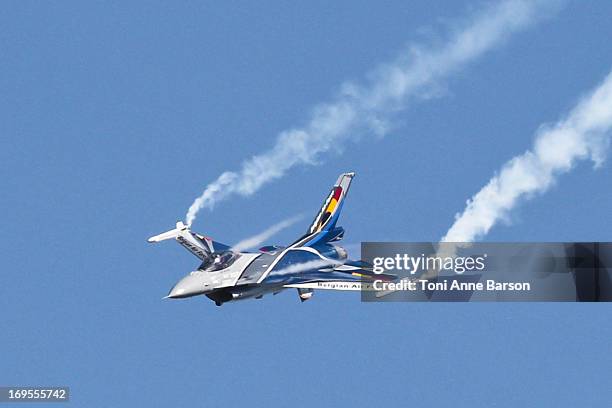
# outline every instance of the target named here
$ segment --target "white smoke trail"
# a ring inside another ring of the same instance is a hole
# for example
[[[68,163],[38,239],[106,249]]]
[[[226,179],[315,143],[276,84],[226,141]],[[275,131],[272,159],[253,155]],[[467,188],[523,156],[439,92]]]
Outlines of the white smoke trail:
[[[406,54],[374,71],[365,85],[346,83],[341,87],[341,92],[330,102],[315,107],[307,124],[300,128],[289,129],[280,133],[274,146],[269,150],[244,161],[240,171],[226,171],[206,187],[202,194],[191,205],[186,215],[186,224],[191,225],[202,207],[212,208],[216,202],[235,194],[246,196],[254,193],[265,184],[281,177],[290,169],[299,164],[315,164],[323,152],[339,148],[348,139],[356,140],[360,134],[369,131],[379,136],[385,135],[389,129],[388,119],[394,112],[403,107],[410,97],[428,96],[436,83],[499,44],[511,34],[527,27],[538,18],[554,8],[560,2],[553,0],[506,0],[484,9],[451,35],[439,46],[424,44],[411,46]]]
[[[303,218],[303,215],[299,215],[289,218],[275,224],[258,234],[242,240],[234,245],[232,248],[232,251],[239,252],[258,247],[268,239],[282,230],[287,228],[291,226]]]
[[[296,264],[286,267],[280,270],[271,272],[271,275],[276,276],[294,274],[327,267],[331,267],[336,266],[342,264],[342,262],[331,260],[325,260],[322,259],[318,260],[314,260]]]
[[[603,163],[612,131],[612,71],[597,88],[579,102],[575,108],[564,118],[551,127],[543,127],[538,131],[532,149],[512,159],[503,166],[500,172],[496,175],[475,195],[469,200],[463,213],[457,214],[455,222],[441,240],[448,242],[469,242],[482,237],[501,219],[505,217],[519,202],[522,198],[529,198],[535,194],[545,192],[556,180],[558,176],[571,170],[578,161],[588,159],[592,160],[596,168]]]

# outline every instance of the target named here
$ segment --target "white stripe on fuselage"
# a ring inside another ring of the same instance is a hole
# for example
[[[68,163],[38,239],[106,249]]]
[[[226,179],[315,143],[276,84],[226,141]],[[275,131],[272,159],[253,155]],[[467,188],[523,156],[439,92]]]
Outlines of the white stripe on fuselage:
[[[356,282],[348,281],[338,281],[334,282],[312,282],[308,283],[292,284],[285,285],[282,287],[289,288],[302,288],[313,289],[328,290],[351,291],[362,291],[360,290],[370,291],[374,290],[371,283]]]
[[[325,257],[320,253],[316,250],[310,247],[288,247],[282,251],[280,255],[276,258],[274,260],[270,266],[266,270],[262,275],[257,282],[258,284],[262,282],[269,274],[275,266],[284,256],[287,252],[291,250],[296,251],[303,251],[312,253],[318,256],[323,260],[328,261],[331,263],[339,262],[338,261]]]
[[[254,253],[255,254],[247,253],[242,253],[240,257],[234,262],[234,267],[238,267],[239,271],[231,286],[235,286],[246,270],[253,262],[257,258],[262,254]]]

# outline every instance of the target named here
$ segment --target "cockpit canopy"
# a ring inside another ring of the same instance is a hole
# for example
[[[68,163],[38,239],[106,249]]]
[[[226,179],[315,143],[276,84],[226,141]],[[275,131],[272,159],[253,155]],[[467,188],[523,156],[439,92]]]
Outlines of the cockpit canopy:
[[[197,269],[206,272],[212,272],[220,270],[225,269],[231,266],[240,255],[237,253],[230,251],[225,251],[223,252],[218,252],[212,253],[208,258],[207,257]]]

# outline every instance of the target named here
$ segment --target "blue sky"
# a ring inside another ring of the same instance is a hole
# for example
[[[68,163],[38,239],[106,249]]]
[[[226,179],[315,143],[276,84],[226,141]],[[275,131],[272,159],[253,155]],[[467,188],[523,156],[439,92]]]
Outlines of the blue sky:
[[[207,300],[161,301],[172,285],[198,262],[176,244],[149,246],[145,238],[170,228],[202,190],[223,171],[239,169],[242,161],[271,147],[280,131],[304,124],[313,106],[329,99],[345,80],[359,80],[379,63],[391,60],[408,44],[444,32],[446,25],[481,8],[482,2],[415,1],[407,2],[311,2],[299,6],[274,3],[56,3],[13,2],[0,13],[0,152],[3,267],[0,291],[0,385],[70,385],[73,406],[287,405],[426,406],[592,406],[611,399],[608,307],[604,305],[542,304],[361,304],[358,294],[319,293],[302,305],[294,292],[217,307]],[[453,222],[454,217],[505,161],[529,148],[538,127],[561,118],[612,69],[611,26],[612,3],[574,1],[441,81],[436,97],[423,98],[397,114],[394,129],[384,138],[367,137],[321,157],[319,165],[297,167],[249,198],[235,197],[201,213],[193,228],[227,244],[236,242],[296,213],[314,214],[340,171],[358,172],[341,219],[347,244],[370,240],[426,241],[439,239]],[[485,238],[491,241],[550,241],[611,240],[610,162],[597,170],[583,162],[545,194],[525,203]],[[273,242],[286,243],[306,229],[306,220],[278,234]]]

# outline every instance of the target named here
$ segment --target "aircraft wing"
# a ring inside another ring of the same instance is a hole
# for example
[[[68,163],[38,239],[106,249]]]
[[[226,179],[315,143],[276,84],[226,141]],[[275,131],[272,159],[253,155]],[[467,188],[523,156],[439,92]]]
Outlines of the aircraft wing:
[[[287,287],[293,287],[288,285],[323,282],[373,282],[374,280],[393,281],[397,279],[396,275],[384,274],[375,274],[370,270],[343,264],[340,265],[324,267],[304,272],[298,272],[294,274],[285,274],[277,275],[271,274],[266,278],[266,283],[282,283]]]
[[[192,232],[189,227],[179,220],[176,224],[176,228],[152,237],[148,239],[148,242],[155,243],[171,239],[175,239],[180,244],[197,257],[203,260],[209,257],[214,252],[219,252],[229,250],[231,247],[212,240],[211,238]]]

